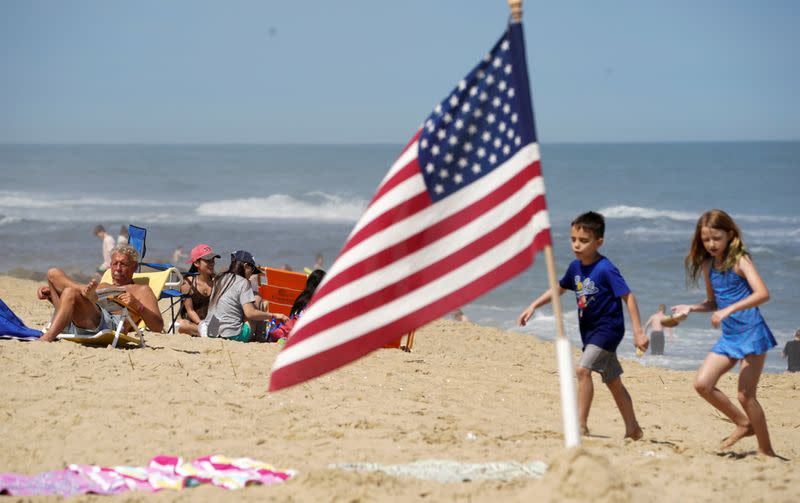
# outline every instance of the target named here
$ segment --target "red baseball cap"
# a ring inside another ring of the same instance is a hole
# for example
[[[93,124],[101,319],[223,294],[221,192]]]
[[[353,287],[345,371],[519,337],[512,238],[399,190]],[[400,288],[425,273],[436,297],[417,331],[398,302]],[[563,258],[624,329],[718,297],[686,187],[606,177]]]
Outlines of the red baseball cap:
[[[200,259],[210,260],[212,258],[221,258],[220,255],[214,253],[214,251],[212,247],[206,244],[198,244],[192,249],[190,255],[190,259],[185,263],[191,264]]]

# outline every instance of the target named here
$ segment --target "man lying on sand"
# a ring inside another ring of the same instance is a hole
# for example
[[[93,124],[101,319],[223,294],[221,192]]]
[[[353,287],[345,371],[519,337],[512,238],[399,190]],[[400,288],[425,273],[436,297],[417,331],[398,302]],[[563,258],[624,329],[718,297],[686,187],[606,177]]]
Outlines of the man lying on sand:
[[[49,269],[47,276],[48,283],[37,290],[37,298],[51,302],[56,310],[49,329],[39,340],[53,342],[70,323],[79,329],[95,332],[117,326],[113,315],[96,304],[98,288],[122,287],[125,291],[115,297],[139,313],[150,331],[159,332],[163,330],[163,322],[155,295],[147,285],[138,285],[133,283],[133,275],[136,269],[139,257],[135,248],[129,245],[118,245],[112,249],[110,266],[113,284],[99,283],[93,280],[84,285],[77,283],[67,276],[63,270],[56,268]]]

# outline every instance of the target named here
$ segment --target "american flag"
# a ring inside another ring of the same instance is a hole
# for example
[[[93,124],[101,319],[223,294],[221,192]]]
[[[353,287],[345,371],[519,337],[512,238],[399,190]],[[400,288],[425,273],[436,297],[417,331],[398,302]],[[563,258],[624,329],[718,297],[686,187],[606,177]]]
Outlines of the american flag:
[[[531,266],[536,251],[551,243],[548,218],[526,68],[522,26],[513,22],[485,58],[438,104],[391,167],[291,335],[274,362],[270,383],[270,392],[297,384],[349,363],[480,296]]]

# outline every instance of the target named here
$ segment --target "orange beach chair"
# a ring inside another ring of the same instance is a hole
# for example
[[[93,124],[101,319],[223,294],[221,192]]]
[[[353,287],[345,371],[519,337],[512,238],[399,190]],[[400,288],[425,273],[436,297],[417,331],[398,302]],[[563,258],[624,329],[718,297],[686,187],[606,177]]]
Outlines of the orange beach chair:
[[[266,309],[270,312],[284,314],[288,316],[296,299],[306,286],[307,275],[303,273],[290,271],[268,267],[262,267],[262,272],[259,276],[259,293],[264,301],[267,302]],[[413,346],[415,330],[412,330],[407,334],[387,344],[384,348],[397,348],[410,352]],[[262,275],[266,278],[262,285],[261,281]],[[402,345],[403,337],[407,339]]]
[[[265,308],[270,312],[283,314],[288,316],[296,299],[305,287],[307,277],[304,273],[289,271],[268,267],[262,267],[263,275],[266,281],[261,285],[261,280],[262,274],[259,275],[259,294],[266,303]]]

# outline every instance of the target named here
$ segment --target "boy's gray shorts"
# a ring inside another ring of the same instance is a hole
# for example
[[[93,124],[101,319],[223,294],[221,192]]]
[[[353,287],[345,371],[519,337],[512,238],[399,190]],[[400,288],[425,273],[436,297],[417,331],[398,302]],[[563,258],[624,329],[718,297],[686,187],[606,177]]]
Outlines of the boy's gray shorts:
[[[593,344],[587,344],[578,363],[580,367],[587,368],[597,372],[601,375],[603,383],[607,383],[622,375],[623,371],[615,352],[611,352],[601,348]]]

